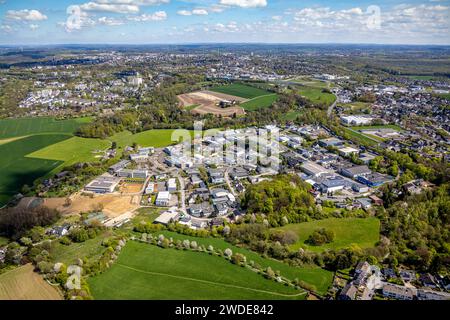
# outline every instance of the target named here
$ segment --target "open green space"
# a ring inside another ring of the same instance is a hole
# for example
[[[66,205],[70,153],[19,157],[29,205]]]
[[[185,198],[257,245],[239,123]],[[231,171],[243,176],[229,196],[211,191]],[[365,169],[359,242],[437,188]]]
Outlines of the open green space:
[[[270,94],[270,92],[254,87],[236,83],[234,84],[226,85],[222,86],[214,87],[210,89],[212,91],[221,93],[235,96],[247,99],[252,99],[260,96],[264,96]]]
[[[155,129],[133,134],[128,131],[124,131],[116,134],[107,139],[111,141],[117,143],[118,147],[130,146],[135,143],[142,147],[152,147],[159,148],[168,146],[177,142],[172,140],[172,134],[175,130],[167,129]]]
[[[299,239],[296,243],[290,246],[291,249],[296,250],[300,248],[304,248],[311,251],[320,252],[329,249],[340,249],[348,247],[354,244],[358,245],[361,248],[367,248],[374,247],[379,240],[380,222],[377,218],[370,217],[372,218],[331,218],[296,224],[290,224],[283,227],[277,228],[274,230],[281,230],[285,231],[289,230],[294,232],[298,235]],[[305,242],[314,231],[322,228],[333,231],[335,235],[334,241],[330,243],[319,246],[312,246],[305,243]]]
[[[108,231],[94,238],[86,240],[85,242],[79,243],[74,243],[67,245],[62,244],[57,241],[52,242],[51,250],[49,251],[51,260],[56,263],[61,262],[67,265],[73,264],[79,259],[87,258],[90,260],[94,260],[100,257],[106,249],[102,244],[103,240],[111,235]]]
[[[9,239],[4,237],[1,237],[0,235],[0,246],[1,246],[5,245],[9,243]]]
[[[103,156],[101,152],[110,147],[111,143],[110,141],[98,139],[90,139],[78,137],[72,137],[72,138],[62,141],[39,150],[32,153],[26,156],[31,158],[48,159],[63,161],[63,166],[67,166],[82,162],[91,162],[97,160]]]
[[[311,87],[304,86],[299,89],[299,94],[301,95],[315,104],[331,105],[335,102],[336,98],[332,93],[325,92],[324,93],[323,88]]]
[[[191,241],[196,241],[199,245],[203,245],[207,246],[212,245],[214,248],[223,250],[230,248],[235,253],[240,253],[246,256],[248,262],[252,260],[263,268],[271,267],[275,271],[280,271],[281,276],[285,277],[292,280],[296,278],[314,286],[318,293],[322,294],[326,292],[331,283],[333,277],[333,273],[314,266],[308,267],[294,267],[280,261],[268,258],[264,258],[257,253],[246,249],[235,246],[221,239],[215,238],[206,238],[192,237],[168,231],[162,231],[154,233],[157,237],[161,233],[168,238],[172,237],[175,240],[183,240],[187,239]]]
[[[42,133],[50,133],[73,134],[81,124],[91,122],[93,119],[89,117],[64,120],[55,120],[54,118],[44,117],[39,117],[35,118],[2,119],[0,119],[0,139],[4,139]]]
[[[282,116],[282,120],[288,121],[292,121],[296,120],[299,115],[303,112],[295,110],[294,111],[290,111],[285,114]]]
[[[66,134],[42,134],[27,137],[4,144],[0,145],[0,176],[0,206],[12,196],[20,192],[23,185],[31,185],[36,179],[45,175],[62,164],[62,161],[56,160],[31,158],[27,155],[53,144],[58,143],[71,138],[71,136]]]
[[[373,125],[369,126],[356,126],[350,127],[351,129],[356,130],[363,130],[380,129],[392,129],[398,131],[403,131],[402,128],[397,125]]]
[[[129,241],[122,251],[117,261],[105,272],[88,280],[91,292],[95,299],[103,300],[110,299],[140,300],[147,299],[201,300],[205,299],[217,300],[284,299],[304,299],[306,293],[265,278],[261,275],[239,266],[234,265],[222,258],[204,253],[172,249],[164,249],[148,244]]]
[[[345,132],[349,135],[351,139],[361,144],[366,145],[372,146],[382,141],[382,139],[378,137],[370,137],[350,128],[344,127]]]
[[[243,103],[240,105],[244,110],[249,111],[256,111],[263,108],[267,108],[272,106],[273,104],[278,98],[277,94],[270,94],[268,95],[260,96],[252,99]]]

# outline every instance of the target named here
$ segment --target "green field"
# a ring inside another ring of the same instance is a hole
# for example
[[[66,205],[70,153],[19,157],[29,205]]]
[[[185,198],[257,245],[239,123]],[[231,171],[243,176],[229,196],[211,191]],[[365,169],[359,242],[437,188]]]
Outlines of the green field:
[[[228,300],[295,299],[305,299],[305,292],[266,279],[262,276],[245,268],[232,264],[221,257],[213,256],[205,253],[170,249],[164,249],[148,244],[129,241],[112,267],[100,275],[87,280],[94,298],[100,300],[115,300],[119,299],[130,300],[159,300],[173,299],[178,300]]]
[[[61,142],[71,138],[71,135],[57,134],[41,134],[27,137],[4,144],[0,145],[0,176],[0,206],[12,196],[19,192],[24,184],[32,185],[33,181],[40,177],[44,176],[49,172],[61,165],[63,162],[58,160],[40,159],[27,157],[27,155],[53,144]]]
[[[252,260],[264,268],[270,267],[274,270],[280,271],[281,275],[292,280],[296,278],[314,286],[317,290],[318,293],[322,294],[326,292],[331,283],[333,277],[332,273],[317,267],[293,267],[280,261],[268,258],[261,257],[260,255],[252,251],[234,246],[221,239],[213,238],[204,238],[192,237],[167,231],[156,232],[155,235],[162,234],[169,238],[171,237],[175,240],[182,240],[189,239],[190,241],[195,240],[198,244],[207,246],[212,245],[214,248],[223,250],[230,248],[235,253],[240,253],[246,256],[248,261]]]
[[[65,120],[56,120],[53,118],[39,117],[37,118],[4,119],[0,120],[0,139],[4,139],[42,133],[52,133],[73,134],[81,124],[92,121],[92,118],[80,118]]]
[[[364,145],[368,145],[371,146],[376,144],[382,141],[382,139],[378,137],[370,137],[359,132],[346,127],[344,127],[345,132],[354,140]]]
[[[275,230],[290,230],[295,232],[299,237],[298,243],[291,245],[291,249],[296,250],[300,248],[304,248],[311,251],[320,252],[329,249],[340,249],[348,247],[353,244],[357,245],[361,248],[367,248],[374,247],[379,240],[380,222],[377,218],[331,218],[327,219],[295,224],[290,224],[280,228],[276,228]],[[333,242],[319,246],[311,246],[305,243],[305,242],[314,231],[321,228],[332,230],[335,234],[335,238]]]
[[[308,87],[301,87],[299,90],[299,94],[301,95],[315,104],[323,104],[328,106],[334,103],[336,99],[336,98],[333,94],[325,92],[322,92],[324,88]]]
[[[128,131],[124,131],[116,134],[108,138],[111,141],[115,141],[119,147],[131,146],[134,142],[143,147],[152,147],[159,148],[168,146],[176,143],[172,141],[172,134],[175,130],[155,129],[133,134]]]
[[[392,129],[398,131],[403,131],[402,128],[396,125],[373,125],[369,126],[356,126],[350,127],[351,129],[356,130],[362,130],[379,129]]]
[[[301,115],[302,112],[300,111],[289,111],[289,112],[283,115],[282,118],[283,120],[288,121],[292,121],[296,120],[299,115]]]
[[[247,99],[252,99],[260,96],[264,96],[270,94],[270,92],[254,87],[241,84],[229,84],[231,85],[227,85],[216,87],[214,87],[210,89],[212,91],[221,93],[235,96]]]
[[[29,158],[47,159],[58,160],[64,162],[61,166],[67,166],[82,162],[91,162],[97,160],[102,154],[95,151],[103,151],[111,146],[111,142],[99,139],[89,139],[77,137],[73,137],[71,138],[43,148],[28,155]]]
[[[244,110],[249,111],[256,111],[263,108],[267,108],[272,106],[273,104],[278,98],[277,94],[268,94],[270,95],[260,96],[252,99],[241,104],[240,105]]]

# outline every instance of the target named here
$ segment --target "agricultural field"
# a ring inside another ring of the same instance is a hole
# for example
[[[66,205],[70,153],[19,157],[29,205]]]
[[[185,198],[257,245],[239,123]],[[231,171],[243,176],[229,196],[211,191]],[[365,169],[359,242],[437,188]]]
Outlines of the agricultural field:
[[[80,118],[65,120],[56,120],[53,118],[40,117],[38,118],[29,118],[7,119],[0,120],[0,139],[4,139],[25,136],[42,133],[50,133],[73,134],[80,125],[92,121],[92,118],[87,117],[85,118]]]
[[[223,86],[214,87],[210,89],[211,91],[239,97],[246,99],[252,99],[257,97],[264,96],[270,94],[270,92],[254,87],[236,83],[236,84],[225,85]]]
[[[7,272],[0,275],[0,300],[62,300],[63,298],[60,292],[49,284],[39,275],[33,271],[33,267],[30,263]]]
[[[18,193],[24,184],[32,185],[33,181],[47,174],[62,164],[64,161],[44,159],[31,158],[27,155],[53,144],[61,142],[70,138],[72,136],[60,134],[43,134],[26,137],[9,143],[0,145],[0,154],[3,154],[0,158],[0,206],[12,196]]]
[[[236,115],[241,115],[245,114],[244,110],[240,107],[235,104],[235,105],[224,108],[219,107],[220,102],[225,100],[232,101],[239,103],[246,101],[246,99],[236,96],[210,91],[203,90],[184,94],[178,95],[178,99],[181,105],[184,109],[193,113],[200,114],[211,114],[224,116],[229,117]]]
[[[97,160],[102,156],[102,152],[112,146],[110,141],[98,139],[91,139],[76,137],[72,137],[72,138],[53,144],[27,155],[28,158],[47,159],[57,160],[63,162],[63,166],[67,166],[82,162],[91,162]],[[58,168],[54,170],[60,169]]]
[[[299,239],[296,243],[290,246],[291,249],[296,250],[303,248],[311,251],[320,252],[330,249],[340,249],[348,247],[354,244],[358,245],[361,248],[367,248],[374,247],[379,240],[380,222],[377,218],[330,218],[329,219],[319,220],[296,224],[290,224],[283,227],[277,228],[274,230],[293,231],[298,235]],[[305,242],[314,231],[321,228],[324,228],[328,230],[332,230],[335,234],[335,238],[333,242],[319,246],[312,246],[305,243]]]
[[[240,253],[246,256],[248,261],[252,260],[264,268],[270,267],[274,270],[280,271],[281,275],[292,280],[297,278],[315,287],[319,294],[324,294],[327,290],[332,281],[333,273],[317,267],[292,267],[280,261],[268,258],[261,257],[258,253],[242,248],[237,247],[230,244],[221,239],[213,238],[206,238],[192,237],[168,231],[161,231],[154,234],[156,235],[162,234],[168,238],[172,237],[175,240],[183,240],[187,239],[191,241],[196,241],[199,245],[203,245],[207,246],[212,245],[214,248],[223,250],[230,248],[235,253]]]
[[[128,131],[124,131],[116,134],[108,138],[111,142],[116,142],[118,147],[130,146],[134,143],[136,143],[142,147],[152,147],[159,148],[168,146],[173,144],[177,142],[172,141],[172,134],[175,130],[155,129],[133,134]]]
[[[204,253],[172,249],[164,249],[148,244],[129,241],[120,254],[118,259],[108,271],[87,280],[94,298],[99,300],[114,299],[136,300],[149,299],[165,300],[169,299],[180,300],[186,299],[193,300],[259,300],[290,299],[299,300],[305,298],[306,293],[273,281],[265,279],[261,275],[239,266],[232,264],[221,257],[214,256]]]
[[[396,125],[371,125],[369,126],[358,126],[350,127],[354,130],[364,130],[381,129],[392,129],[398,131],[403,131],[402,128]]]
[[[315,104],[321,104],[329,106],[330,105],[334,103],[336,99],[336,96],[330,93],[324,92],[323,93],[324,88],[308,87],[304,86],[300,88],[298,92],[301,95]]]
[[[244,110],[249,111],[256,111],[263,108],[267,108],[273,105],[273,104],[278,98],[277,94],[270,94],[268,95],[260,96],[252,99],[245,102],[240,105]]]

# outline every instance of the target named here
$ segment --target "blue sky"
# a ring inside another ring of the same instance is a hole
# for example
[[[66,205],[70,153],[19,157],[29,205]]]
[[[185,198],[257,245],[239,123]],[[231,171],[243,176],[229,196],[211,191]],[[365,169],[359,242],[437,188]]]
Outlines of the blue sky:
[[[450,0],[427,0],[423,1],[411,0],[332,1],[326,0],[317,1],[303,0],[0,0],[0,44],[30,44],[99,43],[124,44],[237,42],[298,43],[376,43],[399,44],[450,44]]]

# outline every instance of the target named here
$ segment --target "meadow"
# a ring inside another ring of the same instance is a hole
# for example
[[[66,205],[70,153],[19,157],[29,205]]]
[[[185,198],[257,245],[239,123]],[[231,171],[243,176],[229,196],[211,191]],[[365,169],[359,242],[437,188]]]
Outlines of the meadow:
[[[278,98],[277,94],[270,94],[268,95],[260,96],[252,99],[240,104],[240,105],[244,110],[249,111],[256,111],[263,108],[267,108],[272,106],[273,104]]]
[[[336,98],[333,94],[325,92],[322,91],[325,89],[321,88],[311,87],[304,86],[299,88],[299,94],[301,95],[315,104],[323,104],[328,106],[334,103],[336,99]]]
[[[226,85],[222,86],[214,87],[210,89],[212,91],[221,93],[235,96],[247,99],[251,99],[262,96],[266,96],[266,95],[270,94],[270,92],[254,87],[236,83],[234,84]]]
[[[62,296],[58,290],[46,282],[43,278],[33,271],[33,266],[30,264],[25,265],[6,272],[0,275],[0,300],[62,300]]]
[[[91,122],[92,118],[87,117],[64,120],[57,120],[53,118],[43,117],[39,117],[37,118],[29,118],[7,119],[0,120],[0,139],[5,139],[9,138],[25,136],[42,133],[50,133],[73,134],[81,124]]]
[[[153,245],[133,241],[129,241],[122,251],[117,261],[105,272],[87,280],[94,298],[99,300],[114,299],[136,300],[151,299],[165,300],[169,299],[180,300],[245,300],[304,299],[306,293],[265,278],[261,275],[239,266],[232,264],[221,257],[213,256],[205,253],[171,249],[163,249]]]
[[[295,232],[299,238],[297,242],[289,247],[293,250],[297,250],[301,248],[316,252],[321,252],[330,249],[340,249],[348,247],[354,244],[358,245],[361,248],[367,248],[374,247],[379,240],[380,222],[377,218],[331,218],[296,224],[290,224],[283,227],[277,228],[274,230],[281,230],[285,231],[289,230]],[[319,246],[312,246],[305,243],[305,242],[314,231],[321,228],[324,228],[328,230],[332,230],[335,234],[335,238],[333,242]]]
[[[118,147],[130,146],[135,143],[142,147],[153,147],[158,148],[165,147],[171,145],[175,143],[172,139],[172,134],[175,130],[167,129],[155,129],[133,134],[128,131],[124,131],[116,134],[108,138],[111,142],[116,142]]]
[[[154,234],[157,235],[162,234],[169,238],[171,237],[175,240],[183,240],[187,239],[191,241],[196,241],[199,245],[203,245],[207,246],[212,245],[214,248],[223,250],[230,248],[235,253],[240,253],[246,256],[247,261],[253,260],[257,264],[264,268],[270,267],[274,270],[279,270],[282,276],[292,280],[297,278],[315,287],[318,294],[324,294],[330,285],[333,277],[332,273],[323,269],[314,266],[308,267],[293,267],[280,261],[268,258],[264,258],[257,253],[249,250],[232,245],[221,239],[215,238],[206,238],[192,237],[168,231],[161,231]]]

